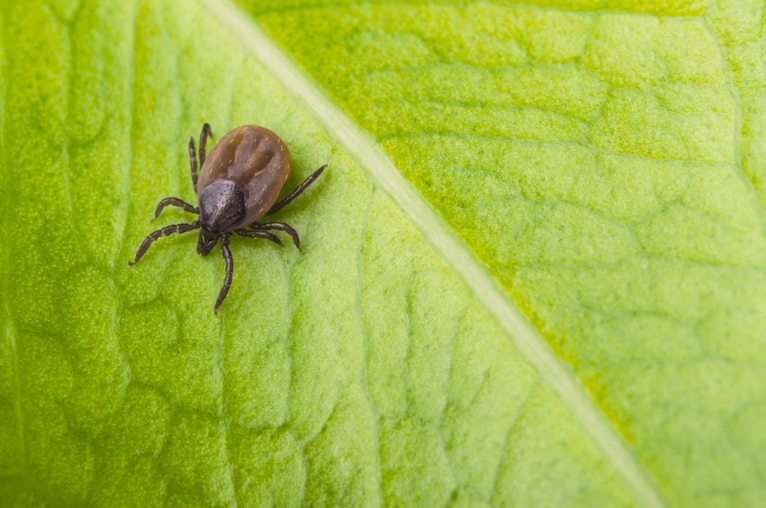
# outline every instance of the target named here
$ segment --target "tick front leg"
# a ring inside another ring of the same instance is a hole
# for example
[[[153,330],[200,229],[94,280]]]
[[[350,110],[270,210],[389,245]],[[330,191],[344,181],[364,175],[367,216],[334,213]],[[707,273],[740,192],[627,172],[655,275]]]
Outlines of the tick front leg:
[[[275,243],[280,246],[283,246],[282,242],[277,236],[267,232],[263,231],[248,231],[244,229],[238,229],[234,231],[240,236],[254,238],[263,238],[271,241]]]
[[[248,227],[258,231],[276,230],[285,232],[291,236],[295,245],[298,250],[302,253],[302,251],[300,248],[300,241],[299,236],[296,230],[287,224],[279,222],[267,223],[262,224],[255,222]]]
[[[189,146],[190,163],[191,171],[191,177],[195,193],[196,195],[197,191],[198,173],[196,153],[193,137],[190,137]]]
[[[221,243],[222,251],[225,262],[225,267],[226,273],[223,285],[220,291],[214,307],[214,312],[217,316],[217,309],[221,306],[227,295],[232,282],[234,266],[233,257],[229,248],[229,236],[227,235],[221,238]]]
[[[297,197],[310,185],[318,178],[326,167],[326,165],[323,165],[302,183],[289,195],[286,198],[272,206],[272,208],[264,215],[270,215],[275,213],[288,204]]]
[[[199,152],[200,168],[203,166],[206,158],[206,144],[208,137],[214,138],[214,135],[210,126],[207,122],[203,126],[200,136],[199,145]]]
[[[153,242],[162,237],[177,233],[179,234],[198,229],[201,227],[200,221],[196,221],[191,224],[177,224],[168,226],[153,232],[143,240],[136,254],[135,260],[127,263],[131,266],[135,264],[141,259]]]
[[[181,208],[185,211],[190,213],[199,214],[199,210],[191,205],[177,198],[173,197],[169,197],[164,199],[160,201],[155,211],[155,218],[151,222],[157,219],[160,215],[165,207],[170,206],[175,206]]]

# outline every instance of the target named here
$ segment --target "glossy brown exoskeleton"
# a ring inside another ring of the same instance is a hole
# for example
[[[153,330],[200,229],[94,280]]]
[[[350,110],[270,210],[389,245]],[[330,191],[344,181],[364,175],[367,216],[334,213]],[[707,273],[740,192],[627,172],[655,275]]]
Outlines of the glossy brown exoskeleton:
[[[177,198],[164,198],[158,205],[155,212],[155,220],[166,206],[177,206],[191,213],[199,214],[200,219],[190,224],[178,224],[165,227],[150,234],[141,244],[131,265],[139,261],[154,241],[164,236],[200,229],[196,251],[203,256],[209,254],[220,237],[226,268],[226,276],[215,305],[216,312],[226,297],[232,281],[233,271],[233,260],[229,247],[229,238],[233,232],[241,236],[264,238],[281,245],[279,238],[267,230],[283,231],[291,236],[296,247],[300,250],[300,241],[297,232],[287,224],[279,222],[261,223],[257,222],[263,217],[275,213],[293,200],[318,178],[327,165],[320,167],[282,201],[275,203],[291,169],[291,158],[287,146],[275,133],[263,127],[250,125],[238,127],[221,138],[206,159],[206,140],[214,135],[209,125],[204,124],[200,137],[199,155],[201,170],[198,176],[194,139],[190,138],[189,147],[192,183],[197,194],[199,209]]]

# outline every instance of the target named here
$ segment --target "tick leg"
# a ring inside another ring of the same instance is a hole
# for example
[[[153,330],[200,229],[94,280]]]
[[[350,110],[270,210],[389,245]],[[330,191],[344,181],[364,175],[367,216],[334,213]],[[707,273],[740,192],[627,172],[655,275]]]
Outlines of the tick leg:
[[[164,199],[160,201],[155,211],[155,218],[151,222],[157,219],[160,215],[165,207],[170,206],[175,206],[181,208],[185,211],[190,213],[199,214],[199,210],[191,205],[177,198],[173,197],[169,197]]]
[[[214,309],[214,312],[217,316],[217,309],[221,306],[227,295],[232,282],[234,266],[233,259],[229,246],[229,236],[227,235],[221,237],[221,243],[222,251],[225,262],[225,267],[226,273],[223,285],[217,298]]]
[[[197,162],[195,146],[193,137],[190,137],[189,145],[189,149],[191,172],[191,177],[195,193],[197,193],[198,172],[197,167]]]
[[[244,229],[238,229],[234,231],[239,235],[244,237],[257,238],[263,238],[271,241],[275,243],[280,246],[283,246],[282,242],[277,236],[267,232],[263,231],[248,231]]]
[[[214,135],[210,126],[207,122],[203,126],[200,136],[199,145],[199,154],[200,168],[203,166],[206,158],[206,144],[208,136],[209,137],[214,139]]]
[[[298,250],[302,253],[302,251],[300,248],[300,241],[299,236],[296,230],[287,224],[279,222],[267,223],[260,224],[256,222],[248,226],[254,230],[262,231],[271,230],[276,230],[285,232],[291,236],[295,245]]]
[[[153,242],[164,236],[168,236],[175,233],[183,233],[194,230],[199,229],[201,225],[200,221],[196,221],[191,224],[177,224],[168,226],[153,232],[143,240],[138,250],[134,261],[127,263],[131,266],[137,263],[141,259]]]
[[[286,198],[272,206],[272,208],[264,215],[270,215],[275,213],[288,204],[298,196],[310,185],[317,179],[326,167],[326,165],[323,165],[302,183],[289,195]]]

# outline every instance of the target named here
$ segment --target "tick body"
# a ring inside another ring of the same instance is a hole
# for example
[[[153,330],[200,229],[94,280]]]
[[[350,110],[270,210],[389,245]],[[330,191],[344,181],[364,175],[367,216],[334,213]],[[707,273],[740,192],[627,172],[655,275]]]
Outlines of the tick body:
[[[194,223],[172,225],[153,232],[141,244],[131,265],[139,261],[154,241],[169,234],[200,230],[197,245],[197,253],[205,257],[210,253],[220,237],[223,255],[226,265],[226,275],[215,305],[216,312],[226,297],[233,278],[233,258],[229,249],[229,238],[234,233],[242,237],[263,238],[282,245],[278,237],[268,231],[284,231],[291,236],[296,247],[300,250],[300,241],[297,232],[287,224],[279,222],[259,223],[263,217],[275,213],[294,199],[316,180],[327,165],[320,167],[282,201],[276,202],[280,192],[290,173],[291,159],[287,146],[275,133],[263,127],[250,125],[238,127],[222,137],[206,158],[206,139],[213,136],[210,126],[205,123],[200,136],[199,155],[201,170],[197,173],[197,157],[193,137],[189,143],[191,178],[198,200],[197,208],[177,198],[164,198],[158,205],[155,212],[155,220],[166,206],[176,206],[200,216]]]

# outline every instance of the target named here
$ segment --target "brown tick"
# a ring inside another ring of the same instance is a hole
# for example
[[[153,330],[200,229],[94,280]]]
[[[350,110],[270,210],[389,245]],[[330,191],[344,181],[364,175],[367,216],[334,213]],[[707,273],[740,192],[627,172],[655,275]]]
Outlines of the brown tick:
[[[214,136],[210,127],[206,122],[201,131],[199,154],[201,169],[198,176],[194,139],[190,137],[189,148],[192,181],[198,200],[198,209],[175,197],[162,199],[156,208],[155,221],[166,206],[177,206],[190,213],[198,214],[200,219],[190,223],[171,225],[151,233],[141,244],[131,265],[139,261],[154,241],[164,236],[201,229],[197,244],[197,254],[208,256],[220,237],[226,272],[224,282],[215,304],[215,314],[227,295],[233,278],[233,259],[229,246],[229,237],[234,233],[246,237],[267,239],[281,246],[281,240],[268,230],[284,231],[291,236],[296,247],[300,250],[299,234],[290,226],[280,222],[258,223],[261,218],[275,213],[293,200],[320,176],[326,165],[319,168],[283,200],[275,204],[279,194],[290,173],[291,159],[287,146],[275,133],[263,127],[250,125],[238,127],[221,138],[206,159],[206,139]]]

